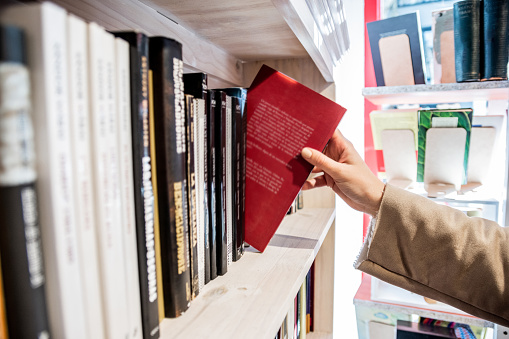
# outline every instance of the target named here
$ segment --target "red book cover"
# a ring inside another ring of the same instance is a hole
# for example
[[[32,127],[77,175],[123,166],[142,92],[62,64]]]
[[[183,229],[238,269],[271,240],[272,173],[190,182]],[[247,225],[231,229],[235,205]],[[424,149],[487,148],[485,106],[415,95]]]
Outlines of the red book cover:
[[[289,77],[265,65],[260,70],[248,91],[247,102],[246,177],[245,236],[245,241],[259,251],[264,251],[292,203],[314,167],[301,157],[300,152],[303,147],[309,147],[320,150],[324,149],[344,114],[346,109]]]

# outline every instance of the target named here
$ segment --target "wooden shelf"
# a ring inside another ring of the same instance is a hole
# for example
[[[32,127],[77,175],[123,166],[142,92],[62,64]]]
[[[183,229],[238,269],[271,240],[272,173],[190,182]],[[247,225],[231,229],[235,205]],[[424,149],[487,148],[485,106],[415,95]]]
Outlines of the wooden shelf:
[[[486,82],[452,83],[444,84],[425,85],[368,87],[363,89],[362,93],[366,99],[377,105],[388,104],[426,104],[441,103],[470,102],[476,100],[509,100],[509,81],[488,81]]]
[[[335,210],[331,208],[313,208],[300,210],[297,214],[286,216],[264,253],[257,252],[250,247],[240,261],[236,262],[229,266],[227,274],[219,277],[208,283],[183,316],[175,319],[164,319],[160,326],[161,337],[166,339],[173,338],[271,338],[275,336],[319,250],[335,219]]]

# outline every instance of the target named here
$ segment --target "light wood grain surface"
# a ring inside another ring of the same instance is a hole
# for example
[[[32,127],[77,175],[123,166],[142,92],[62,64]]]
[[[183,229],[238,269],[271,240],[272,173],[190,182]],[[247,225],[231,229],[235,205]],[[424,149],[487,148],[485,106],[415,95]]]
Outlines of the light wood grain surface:
[[[334,208],[323,208],[319,209],[305,209],[285,218],[263,254],[248,249],[241,260],[228,267],[228,274],[219,277],[207,284],[197,299],[193,300],[189,309],[184,315],[176,319],[165,319],[161,324],[161,333],[163,338],[273,338],[278,330],[328,232],[334,220]]]

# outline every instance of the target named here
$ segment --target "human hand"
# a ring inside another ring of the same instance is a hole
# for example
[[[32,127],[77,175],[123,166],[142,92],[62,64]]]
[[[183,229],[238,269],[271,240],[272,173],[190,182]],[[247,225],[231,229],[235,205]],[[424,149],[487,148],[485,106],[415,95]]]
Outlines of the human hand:
[[[332,188],[334,192],[340,196],[349,206],[359,211],[372,215],[376,215],[380,206],[384,188],[384,184],[374,175],[349,141],[336,129],[325,150],[324,154],[319,151],[306,147],[300,152],[304,159],[315,166],[313,173],[323,172],[323,174],[311,179],[307,180],[303,187],[304,190],[319,187],[327,186]]]

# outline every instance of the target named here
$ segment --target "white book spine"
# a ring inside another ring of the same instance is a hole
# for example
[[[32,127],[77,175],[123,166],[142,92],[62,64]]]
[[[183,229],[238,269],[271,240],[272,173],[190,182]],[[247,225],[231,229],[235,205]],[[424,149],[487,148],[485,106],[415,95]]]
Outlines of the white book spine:
[[[230,265],[233,260],[233,245],[232,241],[233,213],[233,201],[232,203],[233,194],[232,153],[232,112],[232,100],[230,96],[226,96],[226,194],[225,198],[226,202],[226,216],[227,238],[227,264]]]
[[[90,84],[91,126],[94,184],[96,191],[96,225],[99,247],[103,305],[106,333],[107,338],[127,338],[127,312],[125,270],[125,265],[123,255],[123,240],[120,210],[120,198],[118,182],[118,166],[116,134],[116,116],[114,66],[114,38],[101,27],[94,23],[89,23],[89,54],[91,79]]]
[[[205,194],[203,185],[204,181],[204,151],[205,107],[205,101],[202,99],[194,99],[193,101],[195,114],[194,133],[194,151],[196,185],[196,202],[195,202],[197,218],[198,248],[198,267],[199,289],[201,291],[205,284],[205,225],[204,194]]]
[[[123,39],[115,38],[116,56],[117,108],[118,132],[118,153],[120,157],[119,169],[120,177],[120,189],[122,208],[122,220],[124,239],[124,245],[126,265],[126,273],[128,313],[129,338],[136,339],[142,339],[141,308],[140,289],[138,271],[138,261],[135,222],[134,190],[133,171],[132,144],[130,98],[130,77],[129,54],[129,44]]]
[[[91,161],[88,95],[88,58],[87,25],[84,21],[73,15],[68,15],[68,59],[71,123],[73,155],[73,169],[74,175],[76,219],[78,234],[78,245],[82,274],[85,314],[86,318],[87,334],[89,338],[104,338],[104,327],[99,272],[98,252],[96,231],[94,223],[93,188]]]
[[[54,338],[87,338],[86,332],[79,255],[77,247],[77,240],[73,194],[71,144],[68,97],[67,62],[66,54],[67,46],[67,14],[65,10],[51,3],[37,3],[28,5],[6,8],[0,12],[1,23],[12,24],[24,29],[28,48],[28,64],[32,77],[33,109],[38,179],[38,198],[40,210],[40,220],[47,281],[46,289],[51,330]]]

